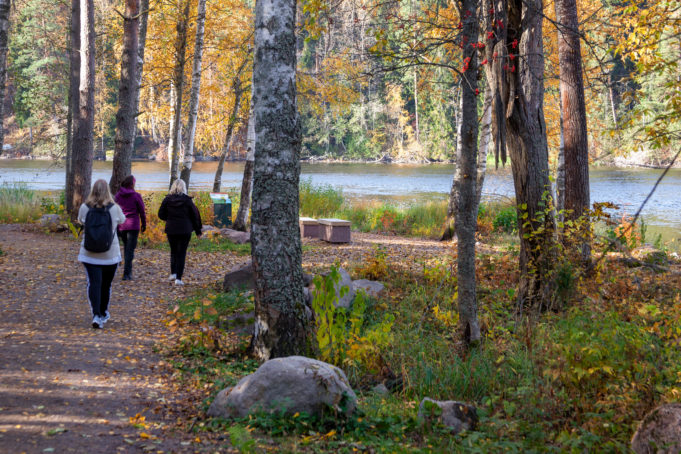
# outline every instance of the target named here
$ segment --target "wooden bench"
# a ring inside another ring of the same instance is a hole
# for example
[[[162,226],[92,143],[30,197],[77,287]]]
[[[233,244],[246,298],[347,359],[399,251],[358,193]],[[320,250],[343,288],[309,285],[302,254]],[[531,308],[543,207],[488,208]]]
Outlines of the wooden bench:
[[[320,229],[319,222],[315,219],[307,217],[299,217],[299,224],[301,237],[314,238],[320,238]]]
[[[336,219],[318,219],[320,238],[325,241],[333,243],[346,243],[351,241],[351,235],[350,230],[351,222],[346,220]]]

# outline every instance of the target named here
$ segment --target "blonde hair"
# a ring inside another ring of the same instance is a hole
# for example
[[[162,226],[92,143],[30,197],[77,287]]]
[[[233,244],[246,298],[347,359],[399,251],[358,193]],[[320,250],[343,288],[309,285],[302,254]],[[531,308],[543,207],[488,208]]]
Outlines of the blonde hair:
[[[185,182],[181,179],[176,179],[172,184],[169,191],[169,194],[187,194],[187,190]]]
[[[103,179],[98,179],[93,185],[92,189],[89,194],[85,201],[85,204],[91,207],[96,207],[101,208],[109,205],[115,203],[112,196],[107,182]]]

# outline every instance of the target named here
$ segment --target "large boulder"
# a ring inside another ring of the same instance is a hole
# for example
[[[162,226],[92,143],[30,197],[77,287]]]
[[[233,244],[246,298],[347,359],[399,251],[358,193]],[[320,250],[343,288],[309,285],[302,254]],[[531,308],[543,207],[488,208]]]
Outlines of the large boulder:
[[[244,244],[250,242],[250,232],[243,232],[227,228],[220,229],[220,234],[236,244]]]
[[[341,277],[340,281],[335,284],[335,288],[337,300],[335,303],[335,307],[342,307],[346,309],[350,307],[355,297],[355,291],[351,277],[346,270],[339,268],[339,273]],[[341,299],[340,292],[344,286],[349,289]],[[315,286],[311,284],[310,288],[312,297],[314,297]],[[326,276],[330,273],[325,273],[321,276]]]
[[[352,282],[353,287],[355,291],[362,289],[368,296],[376,297],[384,290],[385,286],[381,282],[364,279],[360,279]]]
[[[248,264],[241,268],[226,274],[223,281],[223,291],[228,292],[234,289],[253,289],[255,285],[254,276],[254,272],[252,262],[249,262]]]
[[[475,407],[461,402],[453,401],[439,401],[426,397],[420,402],[418,413],[418,419],[423,423],[431,424],[437,420],[445,426],[450,428],[454,435],[464,430],[474,430],[478,420]]]
[[[650,454],[677,453],[681,452],[681,403],[672,403],[660,406],[648,413],[641,422],[631,441],[631,447],[634,452],[638,454]]]
[[[270,359],[262,364],[254,373],[243,378],[235,387],[222,390],[211,405],[208,411],[209,416],[229,418],[241,418],[258,411],[274,412],[281,411],[289,415],[301,412],[318,416],[329,410],[351,415],[355,410],[357,397],[351,388],[343,371],[332,365],[316,360],[299,356]]]

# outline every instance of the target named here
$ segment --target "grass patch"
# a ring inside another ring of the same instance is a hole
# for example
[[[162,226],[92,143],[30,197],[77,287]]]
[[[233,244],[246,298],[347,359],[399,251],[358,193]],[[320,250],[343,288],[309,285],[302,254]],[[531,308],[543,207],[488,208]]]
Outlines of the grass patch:
[[[196,238],[193,234],[189,244],[188,251],[201,252],[231,252],[240,256],[250,255],[251,252],[250,243],[240,244],[233,243],[231,240],[218,236]],[[152,243],[148,241],[140,241],[140,245],[166,251],[170,251],[170,247],[167,241]]]
[[[5,183],[0,186],[0,222],[5,223],[25,223],[32,222],[38,219],[42,214],[41,200],[37,192],[29,189],[25,184],[9,184]]]

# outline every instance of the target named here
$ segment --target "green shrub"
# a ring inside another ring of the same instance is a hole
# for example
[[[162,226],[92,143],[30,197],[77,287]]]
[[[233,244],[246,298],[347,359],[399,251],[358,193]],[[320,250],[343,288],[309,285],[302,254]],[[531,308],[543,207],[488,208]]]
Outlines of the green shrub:
[[[496,212],[493,222],[493,228],[498,231],[506,233],[513,233],[517,230],[518,226],[517,221],[517,212],[515,206],[507,206],[502,208]]]
[[[315,185],[309,180],[302,180],[300,183],[300,215],[316,218],[332,217],[335,213],[339,212],[343,204],[344,200],[341,190],[328,185]]]

